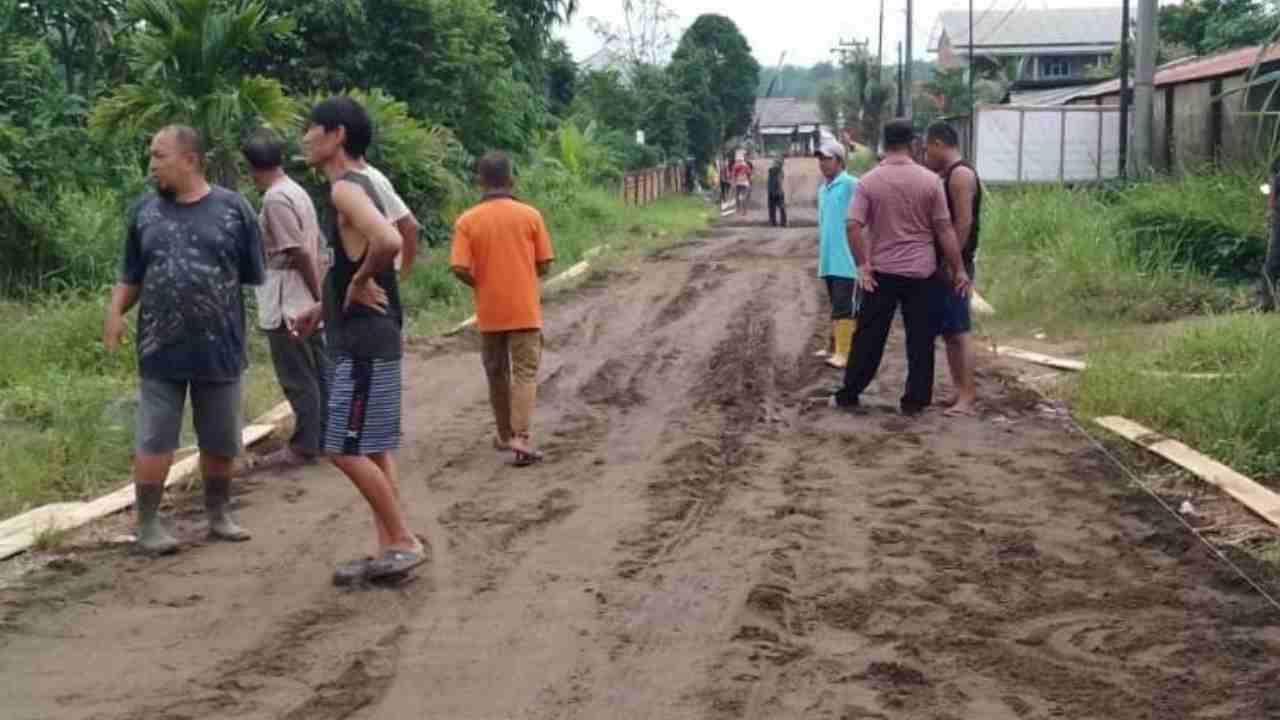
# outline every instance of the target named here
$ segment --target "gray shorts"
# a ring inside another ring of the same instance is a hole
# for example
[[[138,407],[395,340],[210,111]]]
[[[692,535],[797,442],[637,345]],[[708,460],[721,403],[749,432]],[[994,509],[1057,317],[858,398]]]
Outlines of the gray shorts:
[[[136,433],[136,451],[142,454],[159,455],[174,452],[179,446],[185,401],[189,389],[191,397],[195,430],[200,451],[214,456],[235,457],[241,452],[241,384],[239,380],[219,382],[189,381],[141,378]]]

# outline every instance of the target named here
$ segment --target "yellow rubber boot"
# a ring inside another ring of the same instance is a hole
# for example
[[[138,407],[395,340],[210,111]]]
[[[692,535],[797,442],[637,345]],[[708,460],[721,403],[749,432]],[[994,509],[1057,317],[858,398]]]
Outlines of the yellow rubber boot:
[[[835,352],[827,362],[831,366],[837,368],[843,368],[847,366],[855,328],[855,321],[851,319],[834,320],[833,334],[835,339]]]

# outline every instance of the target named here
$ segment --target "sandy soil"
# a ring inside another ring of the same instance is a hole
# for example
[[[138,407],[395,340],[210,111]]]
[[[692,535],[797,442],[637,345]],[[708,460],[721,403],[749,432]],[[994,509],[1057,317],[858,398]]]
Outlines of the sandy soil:
[[[175,557],[149,561],[115,545],[88,546],[0,592],[0,715],[6,718],[292,718],[296,719],[705,718],[1137,719],[1280,718],[1280,616],[1212,560],[1180,529],[1121,481],[1055,411],[990,366],[981,374],[982,418],[951,420],[934,411],[911,421],[893,413],[905,371],[899,332],[867,400],[883,408],[861,417],[803,408],[839,378],[811,357],[826,324],[825,297],[814,275],[814,229],[761,227],[758,207],[750,227],[723,227],[595,278],[547,307],[547,349],[537,423],[549,460],[536,468],[513,470],[489,445],[491,428],[475,335],[416,343],[408,362],[403,487],[413,523],[433,545],[433,559],[414,580],[391,588],[334,589],[328,579],[335,563],[366,552],[372,535],[364,504],[337,471],[327,467],[253,476],[239,487],[240,518],[258,534],[244,546],[204,544],[196,505],[178,502],[179,531],[193,542]],[[813,220],[803,197],[792,199],[795,218]]]

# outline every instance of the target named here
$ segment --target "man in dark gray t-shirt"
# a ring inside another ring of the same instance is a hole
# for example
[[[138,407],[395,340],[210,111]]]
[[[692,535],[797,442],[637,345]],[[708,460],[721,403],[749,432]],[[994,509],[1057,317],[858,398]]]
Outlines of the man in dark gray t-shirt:
[[[139,303],[137,345],[140,386],[134,469],[138,524],[138,546],[157,555],[175,551],[179,545],[159,521],[158,510],[179,437],[187,393],[191,394],[211,539],[245,541],[250,535],[235,523],[227,509],[233,460],[240,451],[241,375],[247,364],[243,285],[259,285],[264,278],[262,245],[255,212],[240,194],[208,183],[204,176],[200,133],[185,126],[169,126],[158,132],[151,143],[150,173],[157,192],[144,196],[129,211],[121,278],[112,294],[104,325],[104,346],[114,352],[123,334],[125,313]]]

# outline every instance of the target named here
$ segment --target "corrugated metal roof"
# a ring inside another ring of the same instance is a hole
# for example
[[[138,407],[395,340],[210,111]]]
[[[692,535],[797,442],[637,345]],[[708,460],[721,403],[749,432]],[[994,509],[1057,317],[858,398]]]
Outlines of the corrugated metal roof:
[[[1008,104],[1022,106],[1055,106],[1067,104],[1076,98],[1089,96],[1097,85],[1090,86],[1080,86],[1021,92],[1010,92]]]
[[[816,102],[792,97],[776,97],[772,98],[756,98],[754,125],[761,127],[789,127],[799,125],[818,125],[820,113]]]
[[[998,8],[974,13],[974,39],[975,52],[993,46],[1012,45],[1037,47],[1059,45],[1101,45],[1111,47],[1118,46],[1121,33],[1122,9],[1118,6],[1095,8],[1002,10]],[[931,38],[929,50],[936,53],[943,32],[949,38],[953,48],[958,52],[966,51],[969,44],[968,11],[943,11],[939,14],[935,32]]]
[[[1165,64],[1158,69],[1154,79],[1155,86],[1159,87],[1242,73],[1248,70],[1258,58],[1262,45],[1222,52],[1198,58],[1185,58]],[[1095,97],[1118,93],[1120,84],[1118,78],[1090,88],[1090,92],[1076,97]],[[1274,45],[1268,49],[1263,57],[1263,62],[1271,62],[1280,60],[1280,45]]]

